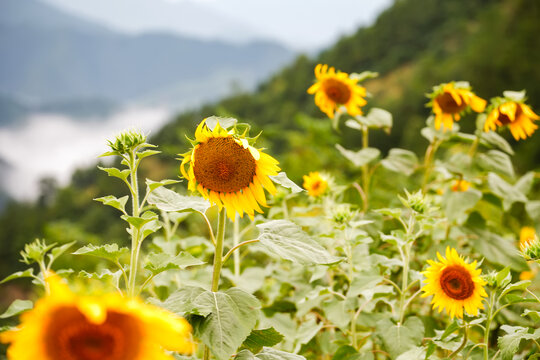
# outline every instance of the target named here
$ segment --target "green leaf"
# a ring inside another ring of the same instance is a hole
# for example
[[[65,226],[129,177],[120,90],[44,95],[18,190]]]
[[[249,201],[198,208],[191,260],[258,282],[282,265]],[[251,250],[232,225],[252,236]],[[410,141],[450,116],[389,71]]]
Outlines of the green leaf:
[[[390,150],[387,157],[381,161],[382,166],[391,171],[402,173],[409,176],[414,172],[418,165],[418,159],[415,153],[403,149],[395,148]]]
[[[531,318],[534,322],[539,323],[540,323],[540,311],[536,311],[527,309],[526,308],[521,316],[523,317],[527,316]]]
[[[486,230],[482,228],[477,228],[470,231],[471,236],[470,237],[471,242],[476,251],[485,256],[490,262],[504,266],[508,266],[513,270],[520,272],[529,270],[529,268],[526,262],[519,254],[512,241]]]
[[[501,136],[496,132],[495,131],[491,131],[486,133],[482,133],[481,140],[482,143],[485,144],[490,145],[499,149],[510,155],[514,155],[514,152],[512,148],[508,142]]]
[[[498,338],[498,343],[501,353],[502,360],[512,360],[513,356],[517,351],[519,347],[521,340],[535,340],[540,338],[540,329],[536,329],[533,333],[529,333],[529,328],[517,326],[502,325],[501,329],[505,331],[508,334]]]
[[[487,152],[478,154],[476,159],[479,166],[483,169],[487,171],[494,171],[500,174],[508,176],[513,178],[515,175],[512,163],[509,155],[503,152],[496,150],[490,150]]]
[[[339,262],[341,258],[330,255],[321,245],[314,240],[297,225],[287,220],[274,220],[262,224],[256,225],[260,232],[258,239],[263,246],[273,253],[285,259],[304,264],[331,264]]]
[[[120,279],[122,275],[122,271],[120,270],[115,271],[117,272],[113,272],[108,269],[104,269],[99,272],[92,272],[90,273],[83,270],[79,272],[78,276],[81,277],[90,279],[94,279],[102,281],[105,280],[109,280],[113,282],[118,288],[120,280]]]
[[[72,241],[61,246],[53,248],[50,253],[49,256],[51,263],[60,256],[71,247],[76,243],[76,241]]]
[[[392,358],[396,358],[407,351],[412,349],[421,344],[424,336],[424,326],[421,320],[417,317],[409,317],[404,323],[403,325],[395,325],[388,319],[384,319],[377,322],[376,327],[376,333],[382,340],[385,348],[389,353]]]
[[[146,157],[161,153],[161,151],[148,149],[137,153],[137,157],[140,159],[142,159]]]
[[[79,249],[75,252],[71,254],[76,255],[89,255],[98,257],[110,260],[117,263],[119,258],[130,251],[127,247],[118,248],[118,244],[108,244],[97,246],[90,244]]]
[[[391,128],[393,124],[393,118],[391,113],[383,109],[379,108],[372,108],[366,116],[357,116],[356,119],[362,124],[370,128]]]
[[[506,302],[510,304],[525,303],[537,303],[537,300],[535,299],[530,298],[526,298],[521,295],[511,294],[507,294],[505,297]]]
[[[529,171],[531,172],[528,172],[524,175],[515,183],[514,187],[518,190],[524,195],[527,196],[528,194],[531,190],[534,183],[535,177],[535,172],[533,171]]]
[[[159,220],[158,219],[158,215],[150,211],[147,211],[139,217],[126,215],[122,215],[121,218],[137,229],[140,229],[147,224],[151,222]],[[155,231],[160,228],[155,229],[156,224],[154,224],[147,228],[147,230],[156,229],[153,231]]]
[[[530,201],[525,204],[525,207],[528,214],[531,219],[540,219],[540,200],[535,200],[537,201]]]
[[[154,275],[156,275],[164,271],[175,269],[185,269],[186,267],[205,264],[206,263],[194,257],[190,254],[186,252],[181,252],[175,256],[165,253],[152,253],[147,256],[147,262],[144,267],[148,270]]]
[[[197,297],[200,305],[208,307],[211,311],[209,315],[200,319],[193,324],[194,330],[194,335],[209,347],[214,356],[219,360],[228,360],[237,350],[251,332],[257,321],[260,307],[259,301],[253,296],[237,288],[231,288],[223,292],[216,292],[206,291]]]
[[[165,188],[159,187],[148,196],[148,203],[154,205],[160,210],[170,212],[194,210],[204,214],[210,206],[210,203],[202,197],[190,196],[184,196]]]
[[[463,217],[466,211],[474,207],[482,197],[482,193],[475,189],[470,189],[464,192],[454,191],[447,191],[442,202],[445,210],[445,214],[450,221],[455,221]]]
[[[423,347],[415,347],[398,356],[396,360],[414,360],[423,359],[426,355],[426,349]]]
[[[509,284],[511,280],[510,267],[509,268],[508,266],[503,269],[497,273],[496,277],[496,281],[497,287],[501,287],[500,288],[504,287]]]
[[[162,303],[156,299],[152,299],[149,301],[179,315],[183,316],[191,314],[204,316],[205,317],[212,312],[212,306],[203,303],[198,297],[207,292],[204,288],[191,286],[185,286],[172,294],[166,301]]]
[[[116,168],[105,168],[98,166],[99,169],[105,171],[110,176],[119,178],[125,181],[127,181],[126,180],[130,174],[130,170],[128,169],[122,170],[122,171]]]
[[[32,268],[29,268],[28,270],[16,272],[8,276],[2,280],[1,279],[0,284],[7,282],[11,280],[22,278],[34,277]]]
[[[0,314],[0,319],[5,319],[19,314],[23,312],[33,308],[33,302],[29,300],[22,300],[18,299],[14,301],[13,301],[6,311],[2,314]]]
[[[361,356],[355,348],[349,345],[341,345],[334,354],[332,358],[332,360],[359,360],[363,358]]]
[[[347,293],[347,297],[356,297],[363,294],[367,290],[371,290],[379,283],[384,279],[382,276],[378,275],[360,274],[356,274],[349,288]]]
[[[400,218],[402,213],[402,209],[400,208],[381,208],[383,209],[378,209],[374,210],[374,211],[387,216],[390,216],[395,219],[399,219]]]
[[[176,180],[166,179],[158,182],[150,180],[151,179],[146,179],[147,191],[147,193],[149,193],[160,187],[178,183],[182,181]]]
[[[284,336],[271,327],[266,329],[257,330],[253,330],[241,346],[255,353],[261,351],[264,346],[273,346],[279,343],[283,340]]]
[[[514,202],[520,202],[527,203],[527,197],[518,189],[505,181],[497,175],[493,173],[488,173],[488,185],[490,189],[494,194],[503,199],[503,206],[505,210],[508,210]]]
[[[129,198],[129,196],[127,195],[120,198],[116,198],[115,196],[110,195],[108,196],[102,197],[94,199],[94,200],[102,203],[105,205],[113,207],[125,213],[125,206]]]
[[[236,360],[305,360],[305,357],[298,355],[278,350],[270,348],[264,347],[262,351],[255,355],[249,350],[245,349],[237,353],[237,355],[233,358]]]
[[[516,291],[523,291],[531,284],[531,280],[524,280],[516,283],[510,284],[504,288],[500,296],[504,296],[511,292]]]
[[[374,160],[380,155],[380,151],[375,148],[366,148],[356,152],[344,148],[340,145],[336,143],[336,147],[344,157],[351,161],[357,167],[361,167],[369,163]]]
[[[460,329],[460,327],[457,321],[458,320],[454,320],[450,326],[448,326],[441,336],[441,340],[443,340],[451,334],[456,331]]]
[[[291,189],[292,193],[296,193],[303,192],[304,190],[291,180],[288,178],[285,172],[281,172],[277,174],[279,175],[274,176],[270,176],[271,180],[286,188]]]

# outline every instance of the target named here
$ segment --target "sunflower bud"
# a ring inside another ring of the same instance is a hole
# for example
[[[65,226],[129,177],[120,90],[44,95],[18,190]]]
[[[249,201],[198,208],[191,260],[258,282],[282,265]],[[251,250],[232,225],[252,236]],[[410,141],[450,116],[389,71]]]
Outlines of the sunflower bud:
[[[128,153],[132,151],[138,147],[146,143],[147,138],[144,134],[139,131],[135,130],[127,130],[117,135],[114,141],[108,141],[108,144],[112,151],[113,152],[119,154],[124,154]]]
[[[404,190],[408,198],[405,198],[398,196],[404,206],[405,206],[420,214],[426,213],[429,209],[428,202],[425,198],[421,191],[416,192],[411,194]]]
[[[533,261],[540,260],[540,241],[536,233],[534,228],[530,227],[523,227],[520,232],[520,243],[519,245],[521,253],[525,260],[529,261]]]
[[[346,224],[352,220],[357,214],[357,212],[352,210],[349,204],[339,204],[337,205],[331,209],[331,217],[332,221],[338,225],[342,225]]]
[[[27,264],[31,264],[35,262],[41,262],[44,258],[47,251],[51,249],[56,244],[47,245],[44,240],[37,239],[33,242],[25,245],[24,250],[20,252],[22,259],[21,261]]]

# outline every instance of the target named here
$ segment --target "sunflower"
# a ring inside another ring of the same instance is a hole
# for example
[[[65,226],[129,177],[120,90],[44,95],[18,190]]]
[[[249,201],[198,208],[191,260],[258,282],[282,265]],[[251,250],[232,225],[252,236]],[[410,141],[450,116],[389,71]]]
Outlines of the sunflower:
[[[538,237],[534,228],[530,227],[523,227],[520,232],[520,240],[519,247],[523,256],[527,260],[540,260],[540,241]]]
[[[484,131],[496,130],[499,127],[508,126],[515,140],[525,139],[531,136],[538,127],[534,122],[535,120],[539,120],[540,117],[532,111],[530,107],[523,103],[504,98],[496,98],[492,100],[493,105],[490,107],[491,109],[484,125]]]
[[[303,186],[308,192],[309,195],[313,197],[318,197],[325,193],[328,187],[328,183],[326,179],[318,172],[311,172],[307,175],[304,175],[303,178],[304,181]]]
[[[315,67],[315,75],[318,81],[306,91],[310,94],[315,94],[315,103],[329,118],[333,118],[335,110],[341,106],[345,106],[348,114],[352,116],[361,115],[362,111],[360,107],[364,106],[367,102],[364,98],[366,95],[366,89],[357,84],[358,80],[350,78],[348,74],[340,71],[336,72],[334,68],[327,65],[319,64]]]
[[[430,267],[422,273],[427,278],[424,282],[422,297],[434,295],[431,302],[434,308],[438,308],[440,313],[444,307],[453,319],[455,317],[463,318],[463,308],[470,316],[476,316],[479,309],[483,309],[482,298],[487,296],[483,287],[487,282],[480,277],[481,269],[476,269],[477,263],[476,261],[470,264],[465,261],[454,249],[446,248],[446,258],[443,258],[440,253],[436,253],[440,261],[427,260]]]
[[[434,88],[434,92],[428,96],[433,100],[427,104],[432,106],[432,110],[435,115],[435,127],[438,131],[442,126],[444,131],[453,128],[453,121],[459,121],[463,112],[470,108],[476,112],[480,113],[484,111],[487,101],[477,96],[472,92],[468,83],[464,82],[452,82],[450,83],[442,84]]]
[[[219,121],[212,129],[204,119],[196,129],[193,150],[183,155],[183,159],[180,167],[182,175],[189,181],[188,188],[192,191],[197,191],[206,199],[218,206],[220,210],[225,207],[228,217],[234,221],[236,212],[242,217],[245,211],[252,220],[255,212],[263,213],[259,205],[267,206],[264,189],[275,195],[276,189],[269,176],[276,176],[280,170],[277,160],[250,145],[245,135],[238,135],[234,129],[228,130],[220,126]]]
[[[468,190],[470,186],[470,182],[467,181],[462,179],[457,179],[459,180],[455,180],[451,187],[451,190],[454,192],[464,192]]]
[[[191,340],[191,327],[186,320],[157,307],[144,304],[140,300],[123,298],[120,294],[108,294],[98,297],[79,296],[71,292],[67,285],[61,282],[57,275],[50,275],[47,280],[50,291],[49,295],[37,301],[34,308],[21,316],[21,325],[19,329],[0,333],[0,341],[11,344],[7,353],[10,360],[161,360],[174,359],[165,353],[164,349],[189,354],[193,352],[193,344]]]

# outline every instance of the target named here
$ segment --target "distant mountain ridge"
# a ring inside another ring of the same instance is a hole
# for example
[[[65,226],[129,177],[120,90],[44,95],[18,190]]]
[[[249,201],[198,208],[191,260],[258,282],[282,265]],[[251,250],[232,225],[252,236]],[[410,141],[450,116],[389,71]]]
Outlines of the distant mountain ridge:
[[[163,99],[175,99],[175,91],[181,96],[187,92],[191,95],[191,99],[212,100],[229,92],[233,80],[246,88],[251,88],[255,83],[293,58],[293,53],[279,44],[267,42],[256,42],[244,45],[236,45],[218,41],[206,41],[162,33],[152,33],[133,36],[117,33],[106,28],[64,13],[44,3],[34,0],[0,0],[0,51],[2,58],[0,69],[0,92],[28,102],[63,101],[76,98],[103,98],[121,102],[145,99],[150,94],[153,102],[159,102]],[[199,86],[195,94],[181,84],[193,82],[208,83],[209,87]]]

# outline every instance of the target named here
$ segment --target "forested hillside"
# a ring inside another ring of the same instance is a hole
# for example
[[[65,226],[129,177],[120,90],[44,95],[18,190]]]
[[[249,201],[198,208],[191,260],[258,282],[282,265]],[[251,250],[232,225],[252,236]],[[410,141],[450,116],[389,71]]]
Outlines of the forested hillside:
[[[419,151],[428,143],[418,135],[429,113],[424,105],[427,101],[425,95],[435,84],[453,80],[468,80],[478,95],[486,99],[500,95],[503,90],[527,90],[529,103],[536,112],[540,111],[540,14],[540,2],[528,0],[398,0],[392,7],[380,15],[375,24],[341,40],[314,58],[302,56],[260,86],[255,92],[239,94],[179,115],[150,140],[164,152],[159,160],[148,161],[144,174],[154,180],[176,176],[177,164],[176,155],[189,149],[185,134],[193,134],[194,127],[202,118],[212,115],[233,116],[252,125],[255,131],[264,130],[264,142],[259,142],[280,161],[282,168],[298,183],[305,172],[322,169],[331,170],[340,169],[340,177],[354,175],[344,160],[336,161],[334,144],[338,142],[351,149],[358,149],[361,140],[354,133],[334,131],[328,119],[313,105],[313,97],[305,92],[314,79],[313,70],[317,63],[327,63],[345,72],[377,71],[381,76],[365,83],[366,89],[373,95],[365,109],[377,106],[388,110],[394,115],[394,126],[390,134],[380,132],[372,135],[371,144],[385,153],[390,147],[403,147]],[[92,199],[107,194],[125,195],[115,191],[115,180],[91,168],[78,171],[69,187],[55,190],[54,196],[44,193],[37,204],[10,204],[0,219],[0,277],[15,268],[17,255],[24,243],[38,236],[44,236],[50,241],[87,240],[95,243],[124,237],[123,224],[112,223],[114,210],[104,209],[100,203],[92,204]],[[539,134],[535,134],[532,139],[518,144],[515,163],[524,170],[539,166],[540,147]],[[459,124],[470,129],[474,124],[463,121]]]

